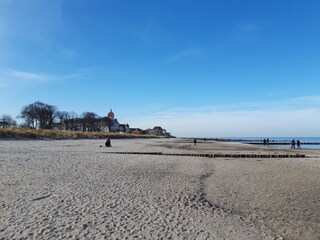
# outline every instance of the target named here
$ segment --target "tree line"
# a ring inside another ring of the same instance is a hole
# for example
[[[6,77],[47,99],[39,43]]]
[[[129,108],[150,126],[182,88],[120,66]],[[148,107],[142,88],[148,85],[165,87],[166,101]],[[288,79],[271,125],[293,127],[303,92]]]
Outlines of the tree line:
[[[93,131],[100,130],[97,127],[97,122],[100,118],[96,113],[92,112],[84,112],[80,115],[72,111],[71,112],[63,111],[59,111],[57,107],[53,105],[47,104],[40,101],[35,102],[30,104],[23,107],[20,113],[17,118],[23,119],[23,123],[18,126],[22,127],[38,129],[51,129],[55,126],[62,127],[62,123],[67,129],[65,130],[79,130],[75,129],[77,125],[81,124],[86,131]],[[9,127],[18,127],[17,123],[9,114],[4,114],[0,117],[0,121],[6,122]]]

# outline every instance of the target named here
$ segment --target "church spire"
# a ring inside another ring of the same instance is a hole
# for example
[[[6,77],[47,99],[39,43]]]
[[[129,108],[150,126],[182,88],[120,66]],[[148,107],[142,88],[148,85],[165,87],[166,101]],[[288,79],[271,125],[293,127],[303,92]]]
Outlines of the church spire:
[[[114,120],[114,112],[113,114],[112,109],[110,109],[110,111],[107,115],[107,117],[111,118],[110,119]]]

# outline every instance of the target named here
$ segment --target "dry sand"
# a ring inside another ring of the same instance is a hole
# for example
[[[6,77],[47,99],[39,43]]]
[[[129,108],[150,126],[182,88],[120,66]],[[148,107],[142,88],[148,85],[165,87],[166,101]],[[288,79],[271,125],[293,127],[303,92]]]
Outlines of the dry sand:
[[[98,147],[104,144],[103,140],[42,140],[32,141],[0,140],[0,202],[1,206],[0,225],[0,239],[74,239],[246,239],[320,239],[320,152],[316,150],[294,150],[230,143],[202,142],[194,147],[189,140],[174,139],[152,140],[112,140],[113,148]],[[277,154],[290,153],[302,153],[312,157],[301,159],[258,159],[207,158],[172,156],[126,155],[107,154],[106,151],[131,151],[177,153],[273,153]]]

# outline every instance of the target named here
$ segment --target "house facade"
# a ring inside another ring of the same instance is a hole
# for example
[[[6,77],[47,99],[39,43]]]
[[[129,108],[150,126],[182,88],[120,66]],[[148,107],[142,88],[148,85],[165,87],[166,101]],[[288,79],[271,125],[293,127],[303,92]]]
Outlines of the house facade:
[[[144,134],[158,136],[171,137],[170,133],[169,133],[164,129],[160,126],[156,126],[152,129],[144,130],[140,128],[130,128],[128,124],[120,124],[111,108],[106,116],[102,117],[94,118],[80,118],[64,119],[63,122],[54,124],[53,129],[58,130],[80,131],[97,132],[114,132],[125,133],[140,134]],[[5,127],[5,125],[1,126],[1,121],[0,123],[0,127]]]
[[[8,122],[4,121],[0,121],[0,128],[6,128],[10,127],[10,124]]]
[[[137,128],[130,128],[130,133],[135,134],[143,134],[146,132],[142,130],[143,129]]]
[[[152,129],[148,129],[146,130],[147,134],[152,135],[158,136],[162,136],[165,135],[166,131],[165,129],[164,129],[160,126],[156,126]]]
[[[118,132],[129,133],[130,129],[128,124],[120,124],[117,118],[115,118],[115,114],[113,112],[111,108],[110,111],[107,115],[107,116],[111,121],[111,122],[109,130],[111,132]]]

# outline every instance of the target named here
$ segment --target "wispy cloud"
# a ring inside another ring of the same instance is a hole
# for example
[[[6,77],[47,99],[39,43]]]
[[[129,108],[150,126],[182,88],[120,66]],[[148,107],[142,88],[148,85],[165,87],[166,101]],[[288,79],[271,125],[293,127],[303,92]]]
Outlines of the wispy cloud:
[[[236,39],[237,39],[241,41],[250,41],[248,42],[254,41],[258,39],[258,35],[260,28],[260,27],[258,24],[254,23],[241,23],[236,26]]]
[[[62,0],[54,0],[56,1],[44,0],[14,1],[2,0],[0,3],[0,45],[1,53],[0,60],[6,61],[7,60],[6,56],[21,55],[27,58],[31,58],[30,54],[28,50],[32,47],[37,48],[37,51],[51,51],[55,53],[59,53],[58,39],[56,37],[58,32],[63,25],[62,6]],[[18,40],[20,47],[13,47],[16,39]],[[63,53],[60,54],[64,57]],[[26,49],[25,46],[29,46]]]
[[[271,96],[283,95],[283,94],[287,92],[287,90],[277,90],[279,91],[275,91],[266,93],[266,95]]]
[[[226,112],[231,112],[235,113],[255,111],[288,111],[302,109],[316,108],[320,106],[320,96],[303,96],[301,97],[296,97],[279,100],[252,101],[240,101],[242,100],[225,102],[220,104],[212,104],[204,105],[196,107],[184,107],[167,109],[162,111],[156,112],[152,115],[162,117],[169,117],[173,116],[175,117],[179,116],[183,116],[187,113],[191,113],[194,115],[205,113]]]
[[[86,76],[90,74],[91,70],[85,69],[78,69],[71,73],[60,75],[53,74],[47,73],[40,73],[25,71],[14,69],[0,69],[0,88],[5,88],[22,86],[22,87],[26,84],[30,85],[46,84],[50,82],[58,82],[71,81],[77,79],[81,79]]]
[[[255,103],[248,103],[222,104],[218,106],[209,106],[194,108],[177,108],[155,113],[151,115],[135,118],[130,120],[134,125],[147,127],[153,127],[153,125],[161,125],[174,134],[178,136],[215,137],[256,136],[316,136],[320,135],[320,109],[319,104],[320,100],[320,96],[306,96],[304,97],[298,97],[275,102]]]
[[[8,76],[14,78],[28,81],[37,82],[45,82],[49,81],[52,77],[47,76],[49,75],[34,73],[22,71],[11,70],[8,74]]]
[[[311,95],[313,96],[306,96],[293,98],[294,101],[301,102],[311,102],[316,104],[320,104],[320,96],[316,95]]]
[[[54,77],[48,74],[37,73],[25,71],[8,69],[0,69],[0,87],[3,88],[8,88],[17,87],[21,86],[22,88],[26,83],[29,87],[35,84],[44,84],[52,80],[53,78]]]
[[[195,58],[201,58],[205,56],[205,51],[203,49],[195,48],[190,48],[186,49],[174,54],[169,57],[169,61],[175,62],[178,61],[186,59]]]

